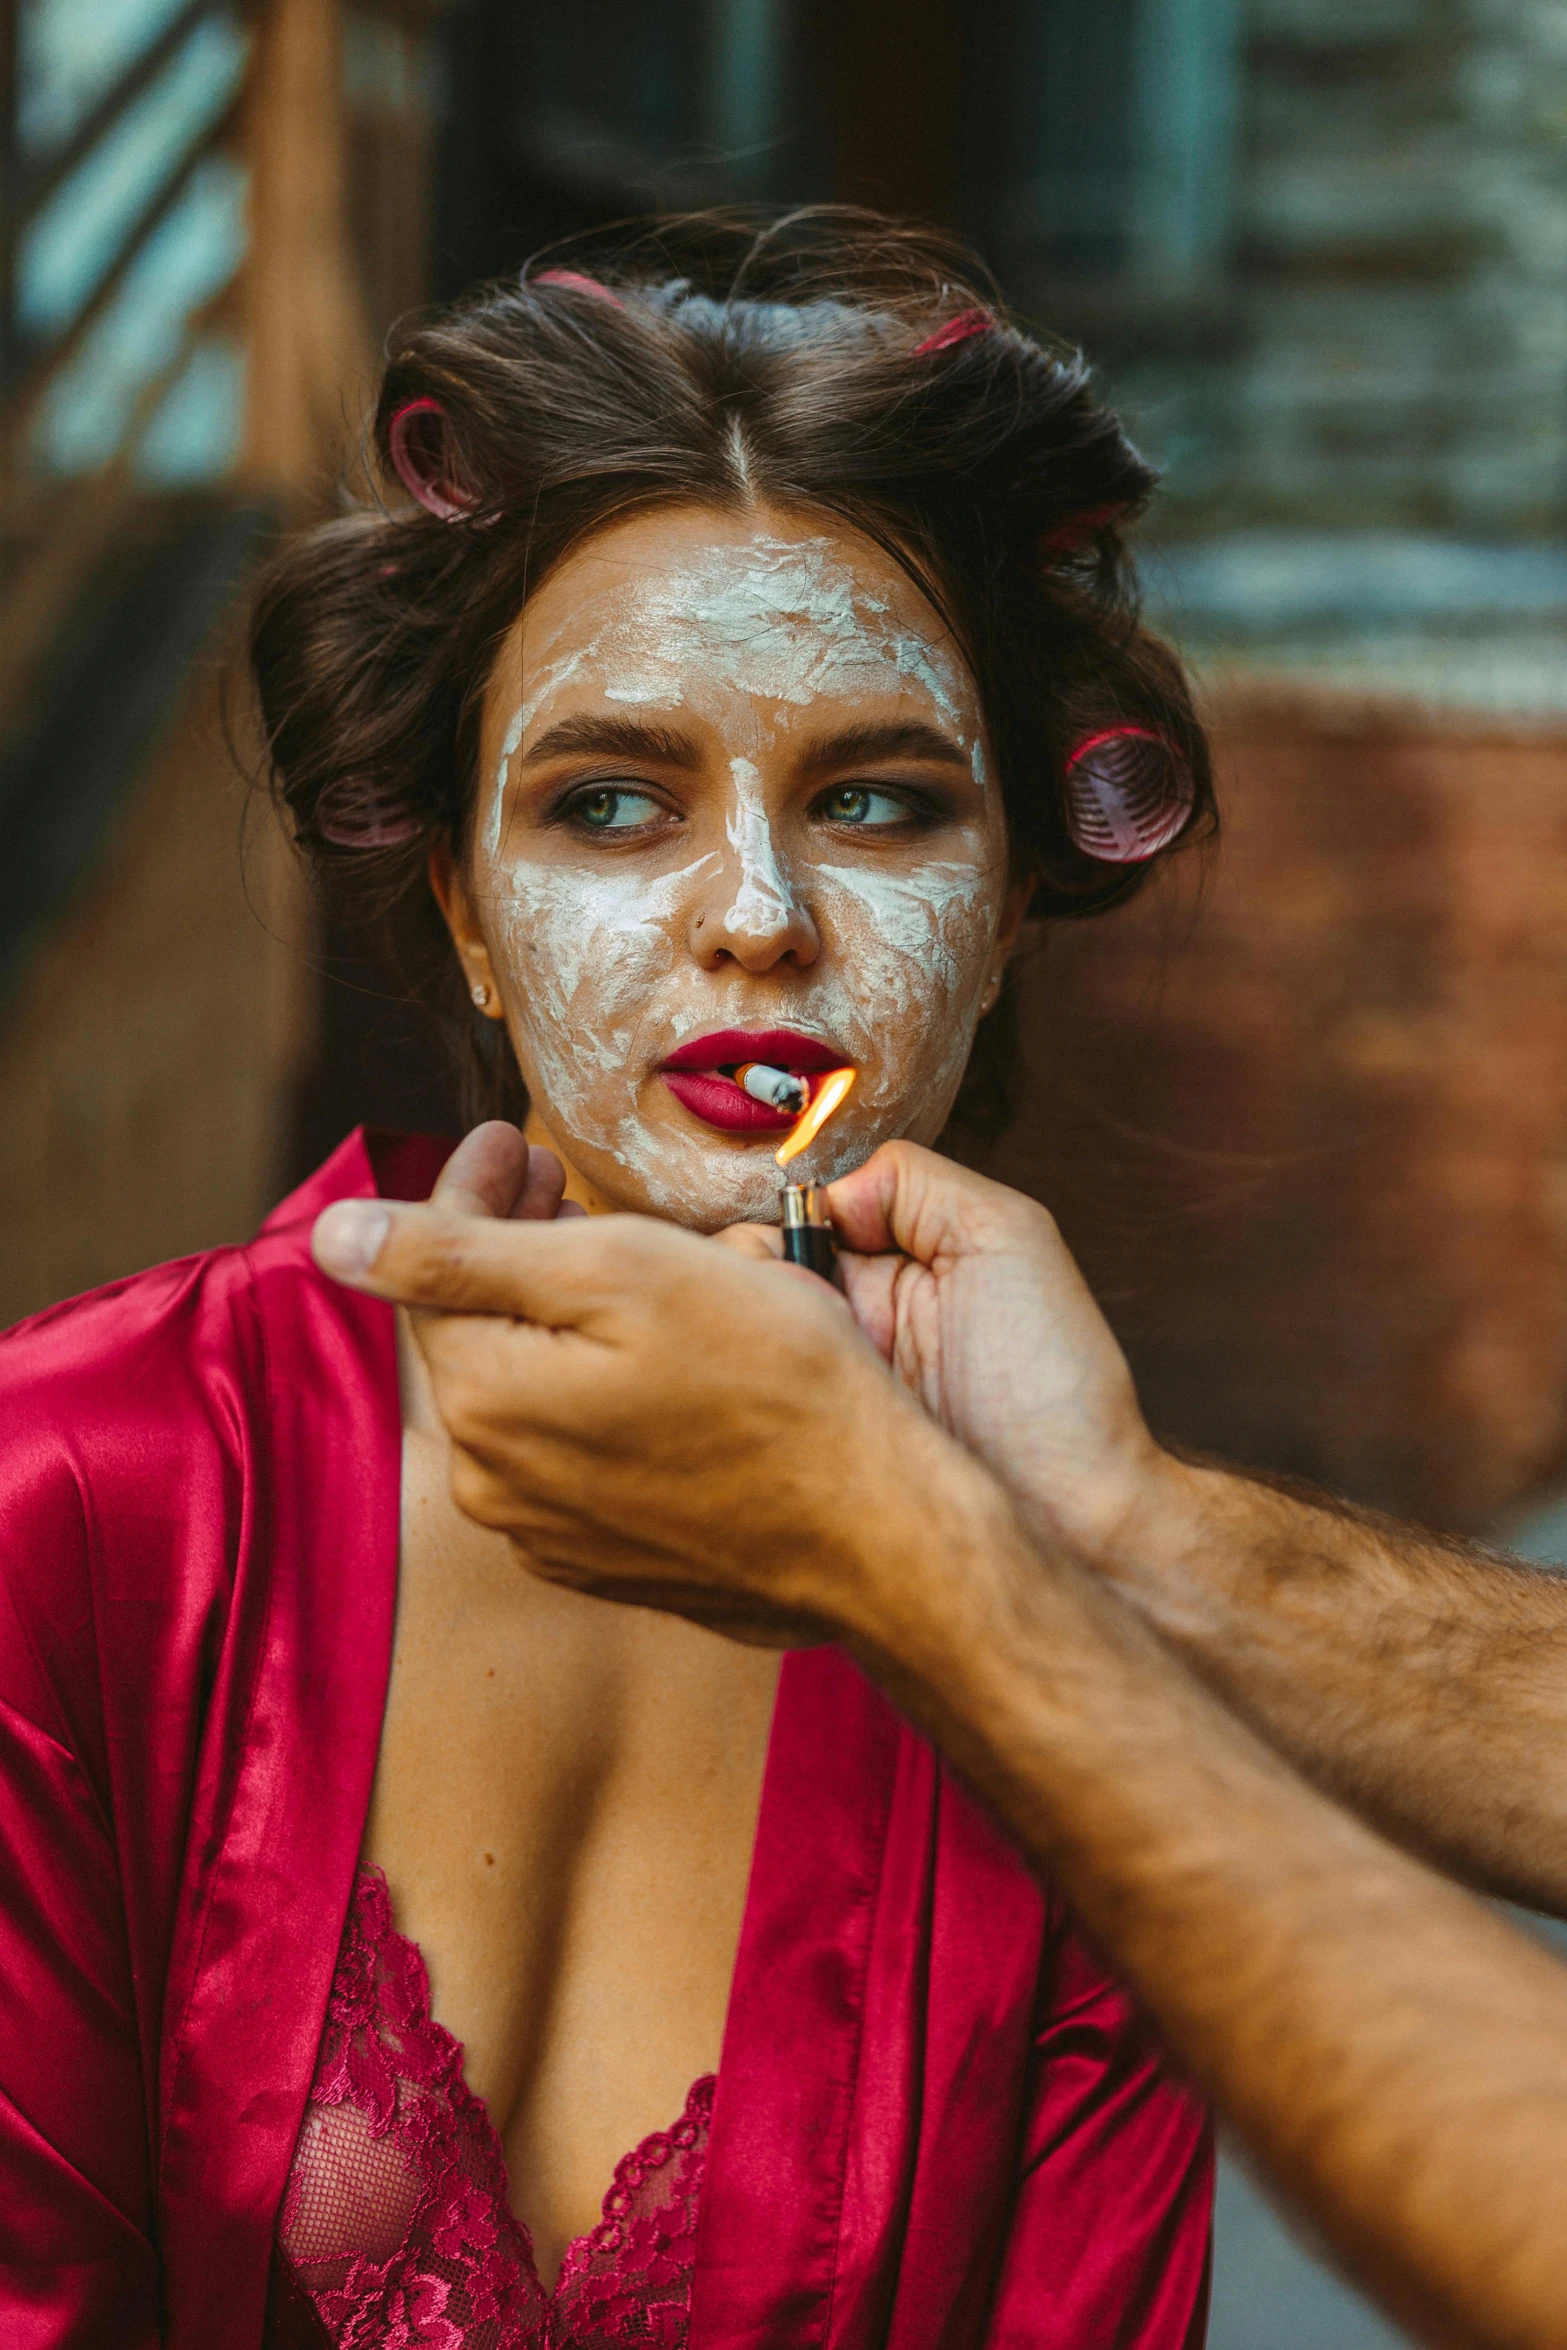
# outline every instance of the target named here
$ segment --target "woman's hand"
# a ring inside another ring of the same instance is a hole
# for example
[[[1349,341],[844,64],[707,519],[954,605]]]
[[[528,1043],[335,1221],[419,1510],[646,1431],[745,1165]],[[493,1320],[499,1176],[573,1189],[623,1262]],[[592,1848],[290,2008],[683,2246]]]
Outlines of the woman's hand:
[[[861,1330],[933,1417],[992,1470],[1012,1498],[1034,1539],[1091,1562],[1102,1559],[1179,1468],[1154,1442],[1143,1419],[1126,1361],[1047,1211],[1032,1200],[915,1145],[895,1141],[829,1189],[846,1295]],[[771,1228],[741,1225],[720,1236],[744,1254],[776,1253],[780,1236]]]

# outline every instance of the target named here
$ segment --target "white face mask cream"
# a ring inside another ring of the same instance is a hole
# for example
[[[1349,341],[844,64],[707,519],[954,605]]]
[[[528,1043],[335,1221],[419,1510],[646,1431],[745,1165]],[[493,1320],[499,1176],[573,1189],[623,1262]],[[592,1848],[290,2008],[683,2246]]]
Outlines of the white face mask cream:
[[[1002,943],[1009,899],[1004,815],[986,764],[976,690],[940,619],[890,556],[832,523],[681,508],[634,517],[607,530],[562,564],[531,600],[496,667],[484,715],[485,778],[466,883],[537,1117],[578,1178],[603,1204],[643,1209],[703,1228],[776,1215],[775,1131],[722,1131],[685,1106],[662,1072],[669,1056],[711,1034],[786,1032],[857,1068],[856,1090],[797,1171],[830,1179],[894,1134],[933,1141],[953,1102]]]

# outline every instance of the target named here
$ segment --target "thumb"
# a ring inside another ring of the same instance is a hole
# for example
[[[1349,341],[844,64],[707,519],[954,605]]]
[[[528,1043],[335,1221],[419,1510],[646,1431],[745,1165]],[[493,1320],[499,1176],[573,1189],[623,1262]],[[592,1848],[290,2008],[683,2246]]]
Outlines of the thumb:
[[[581,1327],[622,1294],[633,1277],[627,1257],[636,1253],[631,1218],[516,1222],[439,1207],[355,1198],[332,1204],[316,1219],[311,1248],[320,1270],[356,1289],[414,1307],[437,1311],[504,1315],[551,1328]]]

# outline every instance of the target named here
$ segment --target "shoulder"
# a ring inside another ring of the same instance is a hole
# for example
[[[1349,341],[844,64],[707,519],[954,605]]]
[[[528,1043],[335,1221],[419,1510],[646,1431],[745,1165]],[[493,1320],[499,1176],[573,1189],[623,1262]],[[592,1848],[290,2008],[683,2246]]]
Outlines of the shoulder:
[[[246,1250],[228,1248],[158,1267],[50,1309],[0,1335],[0,1530],[16,1534],[19,1522],[39,1519],[59,1537],[90,1519],[94,1497],[160,1491],[172,1466],[206,1435],[219,1440],[234,1428],[234,1404],[254,1349],[254,1319],[247,1296],[253,1282]]]
[[[205,1448],[237,1456],[272,1376],[288,1377],[314,1345],[329,1348],[340,1326],[360,1320],[366,1303],[319,1276],[309,1256],[309,1232],[316,1215],[331,1199],[357,1195],[422,1196],[448,1147],[418,1138],[355,1135],[269,1216],[254,1240],[157,1266],[46,1310],[0,1335],[0,1527],[19,1507],[51,1506],[65,1523],[95,1498],[157,1498],[174,1463],[186,1478]]]
[[[0,1706],[77,1754],[97,1750],[106,1658],[157,1626],[205,1621],[223,1585],[226,1527],[235,1514],[236,1455],[254,1349],[245,1340],[247,1272],[243,1250],[225,1249],[147,1272],[58,1306],[0,1336]]]
[[[390,1310],[322,1279],[309,1259],[309,1225],[329,1199],[381,1188],[368,1138],[355,1136],[269,1218],[255,1240],[159,1266],[47,1310],[0,1336],[0,1698],[15,1701],[20,1683],[58,1682],[57,1664],[97,1648],[106,1611],[140,1610],[186,1626],[222,1600],[239,1544],[269,1483],[274,1428],[304,1391],[319,1416],[327,1454],[334,1411],[370,1394],[383,1413],[394,1377]],[[417,1183],[432,1153],[409,1144],[391,1174]]]

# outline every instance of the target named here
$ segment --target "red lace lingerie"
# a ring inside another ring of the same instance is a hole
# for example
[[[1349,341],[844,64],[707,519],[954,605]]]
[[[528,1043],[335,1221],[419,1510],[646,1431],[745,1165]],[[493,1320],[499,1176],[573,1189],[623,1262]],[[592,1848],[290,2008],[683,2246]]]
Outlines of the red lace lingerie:
[[[674,2128],[651,2136],[620,2162],[597,2228],[568,2247],[554,2293],[541,2283],[528,2230],[510,2211],[503,2150],[484,2106],[463,2080],[461,2046],[430,2014],[427,1974],[419,1949],[393,1927],[387,1884],[379,1872],[360,1869],[335,1975],[316,2071],[279,2220],[279,2246],[292,2298],[308,2302],[321,2336],[338,2350],[624,2350],[625,2344],[684,2350],[714,2076],[697,2081]]]

